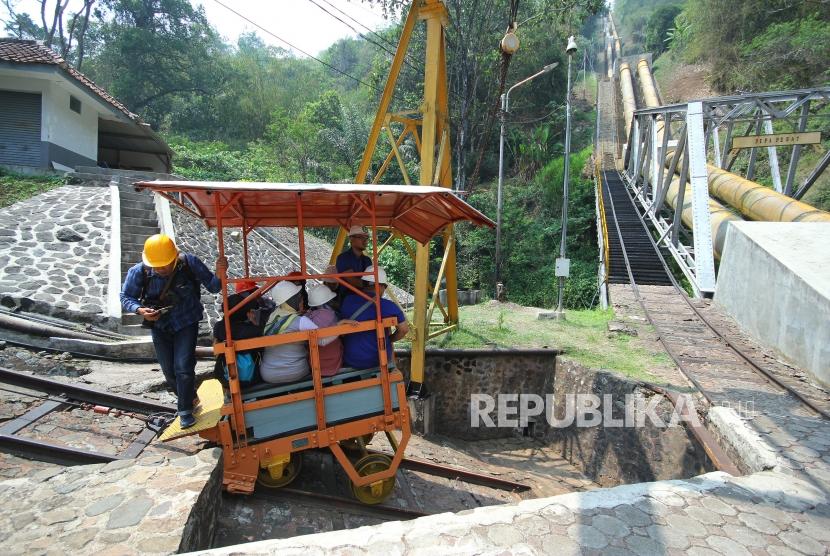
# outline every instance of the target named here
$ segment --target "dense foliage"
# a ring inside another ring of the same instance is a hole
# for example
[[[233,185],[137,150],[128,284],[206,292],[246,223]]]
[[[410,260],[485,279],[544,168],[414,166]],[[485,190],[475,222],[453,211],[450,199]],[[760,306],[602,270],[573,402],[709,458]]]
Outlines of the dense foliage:
[[[650,51],[657,56],[669,46],[673,52],[691,62],[704,62],[710,69],[710,84],[719,92],[778,90],[828,84],[830,78],[830,3],[798,0],[621,0],[616,3],[615,13],[622,26],[621,32],[628,52]]]

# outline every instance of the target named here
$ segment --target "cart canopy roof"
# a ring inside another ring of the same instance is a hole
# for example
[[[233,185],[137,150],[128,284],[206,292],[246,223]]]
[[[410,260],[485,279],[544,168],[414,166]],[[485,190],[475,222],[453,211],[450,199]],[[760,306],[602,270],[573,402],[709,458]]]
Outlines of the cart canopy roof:
[[[429,186],[329,184],[228,182],[152,181],[135,183],[136,187],[149,189],[163,195],[176,204],[200,218],[210,227],[248,227],[318,227],[363,225],[368,226],[374,224],[394,228],[421,243],[425,243],[447,225],[460,221],[468,221],[476,225],[495,226],[491,220],[446,188]]]

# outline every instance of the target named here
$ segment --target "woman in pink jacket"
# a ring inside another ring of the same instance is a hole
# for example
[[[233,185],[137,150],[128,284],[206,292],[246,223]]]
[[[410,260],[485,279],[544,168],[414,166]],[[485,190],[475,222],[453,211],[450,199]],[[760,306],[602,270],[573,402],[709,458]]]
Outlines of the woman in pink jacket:
[[[319,285],[308,292],[310,310],[304,315],[320,328],[329,327],[338,324],[338,314],[327,304],[336,298],[336,293],[324,285]],[[321,371],[322,376],[326,377],[335,375],[342,368],[343,356],[343,346],[341,340],[338,336],[334,341],[325,345],[318,345]]]

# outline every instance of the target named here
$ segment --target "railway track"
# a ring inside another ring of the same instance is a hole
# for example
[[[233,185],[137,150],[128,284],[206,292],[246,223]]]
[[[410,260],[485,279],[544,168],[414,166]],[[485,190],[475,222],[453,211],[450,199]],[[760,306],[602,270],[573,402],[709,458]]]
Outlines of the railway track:
[[[799,406],[809,413],[830,419],[830,404],[826,397],[787,374],[769,369],[762,365],[717,327],[686,294],[677,282],[638,212],[639,225],[650,239],[652,253],[660,262],[670,280],[670,286],[648,286],[638,282],[636,268],[640,261],[629,256],[623,228],[616,220],[616,205],[627,202],[631,207],[635,207],[628,188],[616,172],[603,172],[604,192],[608,181],[619,186],[625,193],[624,197],[618,192],[606,198],[606,206],[610,208],[614,223],[610,233],[618,238],[629,284],[648,321],[655,327],[662,345],[680,370],[697,388],[710,405],[731,405],[735,403],[734,393],[739,391],[752,392],[745,400],[746,406],[740,409],[745,411],[776,412],[783,409],[792,410]]]
[[[174,407],[145,400],[134,396],[118,395],[75,384],[69,384],[19,372],[0,367],[0,383],[37,392],[28,396],[42,400],[22,415],[0,425],[0,450],[30,459],[63,465],[82,465],[136,458],[156,436],[158,428],[164,425],[165,417],[175,413]],[[51,414],[71,409],[83,409],[99,415],[107,415],[113,418],[130,417],[144,422],[149,425],[132,439],[126,449],[115,455],[107,454],[25,436],[19,433]]]

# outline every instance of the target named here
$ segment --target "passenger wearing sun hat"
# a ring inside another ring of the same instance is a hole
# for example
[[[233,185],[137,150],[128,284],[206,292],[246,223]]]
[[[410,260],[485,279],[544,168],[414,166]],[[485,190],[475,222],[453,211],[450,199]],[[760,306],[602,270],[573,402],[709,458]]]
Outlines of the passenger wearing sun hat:
[[[372,260],[364,254],[368,244],[369,235],[363,226],[353,225],[349,230],[350,245],[348,250],[341,253],[336,260],[336,265],[337,271],[341,273],[350,272],[363,272],[367,268],[372,265]],[[361,277],[352,277],[343,279],[356,288],[361,288]]]

